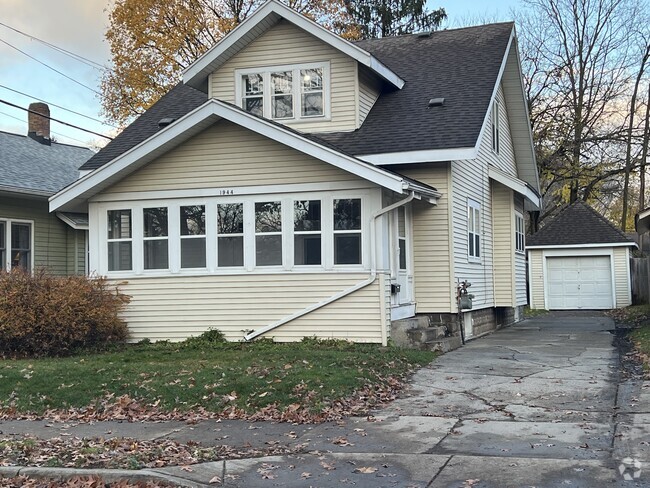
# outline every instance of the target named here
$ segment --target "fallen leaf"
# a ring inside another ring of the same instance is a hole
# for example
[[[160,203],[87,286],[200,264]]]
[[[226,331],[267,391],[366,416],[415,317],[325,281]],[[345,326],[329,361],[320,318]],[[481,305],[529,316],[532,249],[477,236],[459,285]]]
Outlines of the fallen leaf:
[[[209,480],[209,484],[217,484],[221,483],[221,478],[219,476],[215,476]]]
[[[301,475],[301,479],[306,479],[311,478],[311,473],[307,472],[303,472]]]
[[[370,474],[375,473],[378,469],[379,468],[371,467],[359,467],[361,468],[357,468],[352,472],[357,472],[363,474]]]

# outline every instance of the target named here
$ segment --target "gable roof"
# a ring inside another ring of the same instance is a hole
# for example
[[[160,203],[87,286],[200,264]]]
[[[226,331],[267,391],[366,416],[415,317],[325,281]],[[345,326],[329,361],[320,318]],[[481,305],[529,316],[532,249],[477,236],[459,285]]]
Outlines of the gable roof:
[[[566,207],[546,225],[535,234],[527,238],[526,249],[550,247],[575,246],[587,247],[591,245],[617,245],[636,246],[635,242],[618,229],[586,203],[582,201],[578,201]]]
[[[206,92],[206,82],[209,74],[216,70],[226,61],[236,54],[282,19],[286,19],[293,24],[354,59],[394,86],[401,89],[405,82],[394,72],[388,68],[379,60],[361,47],[350,42],[335,34],[308,18],[276,0],[268,0],[250,16],[224,37],[186,69],[183,74],[183,83]]]
[[[236,106],[214,99],[210,99],[197,108],[96,170],[73,183],[50,199],[50,210],[73,210],[90,197],[106,188],[220,120],[224,119],[308,155],[344,170],[373,183],[398,193],[416,192],[419,196],[435,202],[441,194],[434,188],[342,153],[325,144],[321,144],[314,138],[308,137],[282,125],[251,114]]]
[[[27,136],[4,132],[0,132],[0,191],[14,192],[42,196],[48,196],[55,193],[79,177],[79,167],[95,153],[87,148],[52,142],[51,145],[42,144]]]

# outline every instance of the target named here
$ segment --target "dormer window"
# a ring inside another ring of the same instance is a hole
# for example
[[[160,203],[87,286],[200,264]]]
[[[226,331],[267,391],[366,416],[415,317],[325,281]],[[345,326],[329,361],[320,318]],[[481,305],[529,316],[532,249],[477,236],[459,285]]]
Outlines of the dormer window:
[[[320,118],[329,119],[328,95],[329,87],[329,63],[313,63],[303,65],[281,66],[247,70],[237,70],[236,74],[238,91],[237,98],[240,102],[240,106],[245,110],[256,115],[280,121],[305,121]]]

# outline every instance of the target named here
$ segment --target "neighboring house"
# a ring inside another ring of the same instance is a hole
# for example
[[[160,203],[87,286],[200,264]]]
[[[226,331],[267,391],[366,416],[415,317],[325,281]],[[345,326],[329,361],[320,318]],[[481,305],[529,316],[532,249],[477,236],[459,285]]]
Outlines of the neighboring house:
[[[584,202],[577,201],[564,209],[538,232],[527,239],[527,244],[531,308],[557,310],[586,309],[609,309],[631,305],[630,260],[630,249],[636,247],[636,243]]]
[[[466,280],[472,283],[473,311],[465,313],[466,335],[476,335],[518,317],[526,301],[524,211],[539,208],[538,180],[513,23],[506,23],[350,43],[276,1],[270,0],[187,69],[181,82],[81,168],[91,172],[50,199],[52,211],[89,212],[91,271],[125,283],[121,289],[133,297],[125,314],[133,338],[178,340],[217,327],[232,341],[263,336],[286,342],[312,336],[386,343],[397,320],[420,315],[458,332],[457,282]]]
[[[635,226],[637,233],[639,237],[639,246],[641,250],[646,253],[650,254],[650,207],[638,213],[635,218]]]
[[[79,167],[95,153],[90,149],[50,141],[50,131],[49,108],[44,103],[30,104],[28,135],[0,132],[0,270],[9,270],[16,267],[22,267],[29,270],[42,267],[57,275],[82,274],[86,273],[87,216],[74,213],[49,213],[48,198],[79,178]]]

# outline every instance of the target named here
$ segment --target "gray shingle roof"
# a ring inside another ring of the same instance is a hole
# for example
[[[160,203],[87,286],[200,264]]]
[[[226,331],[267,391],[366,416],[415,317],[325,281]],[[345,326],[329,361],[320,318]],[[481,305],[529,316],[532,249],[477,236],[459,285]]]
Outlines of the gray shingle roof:
[[[362,154],[471,147],[476,144],[513,27],[512,22],[434,32],[428,37],[413,35],[363,41],[357,43],[405,80],[403,89],[385,91],[378,99],[361,128],[355,131],[305,136],[348,154]],[[205,93],[179,83],[81,168],[96,169],[158,132],[158,121],[164,117],[179,118],[208,100]],[[428,109],[428,100],[436,97],[445,97],[445,105]]]
[[[586,244],[604,244],[627,243],[634,244],[634,241],[627,236],[587,204],[580,200],[566,207],[554,218],[534,235],[527,237],[526,247],[541,246],[579,245]]]
[[[38,142],[24,135],[0,132],[0,187],[17,191],[53,194],[79,178],[79,167],[95,153],[87,148],[52,142],[49,146]]]

